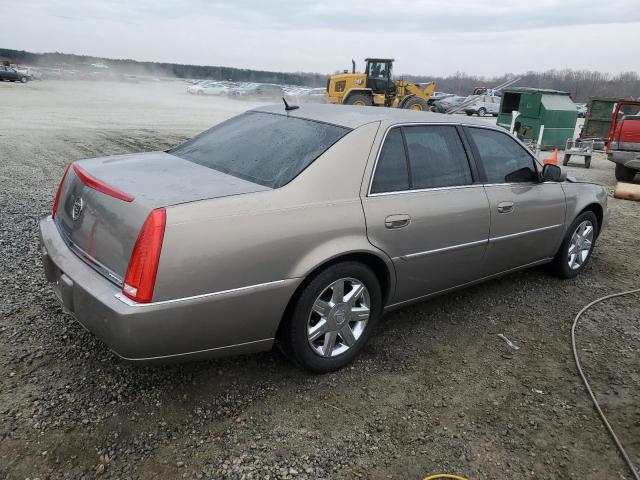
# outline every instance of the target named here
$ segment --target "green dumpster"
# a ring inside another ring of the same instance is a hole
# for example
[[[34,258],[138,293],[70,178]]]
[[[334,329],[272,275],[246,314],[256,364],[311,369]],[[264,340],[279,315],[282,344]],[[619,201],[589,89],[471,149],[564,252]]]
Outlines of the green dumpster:
[[[541,128],[544,124],[543,136],[539,146],[542,149],[564,148],[567,139],[573,139],[577,118],[577,108],[568,93],[555,90],[519,87],[504,89],[497,124],[507,130],[511,128],[513,110],[521,113],[516,119],[514,131],[520,138],[534,141],[538,140]]]

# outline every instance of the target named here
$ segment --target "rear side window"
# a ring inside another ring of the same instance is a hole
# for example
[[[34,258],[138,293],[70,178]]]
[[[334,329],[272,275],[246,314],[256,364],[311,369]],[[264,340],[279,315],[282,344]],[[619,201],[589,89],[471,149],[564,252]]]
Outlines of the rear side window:
[[[537,179],[536,169],[532,156],[508,134],[488,129],[468,127],[468,131],[475,154],[481,161],[486,173],[488,183],[510,183],[531,182]]]
[[[420,189],[467,185],[473,182],[470,168],[465,151],[455,127],[451,126],[413,126],[404,128],[408,152],[413,188]]]
[[[168,151],[168,153],[218,171],[262,185],[273,188],[278,188],[290,182],[317,158],[351,130],[347,128],[289,116],[256,112],[248,112],[217,125],[188,141]]]
[[[376,169],[371,188],[371,193],[377,193],[409,190],[409,179],[406,155],[400,128],[393,128],[387,135],[378,160]]]

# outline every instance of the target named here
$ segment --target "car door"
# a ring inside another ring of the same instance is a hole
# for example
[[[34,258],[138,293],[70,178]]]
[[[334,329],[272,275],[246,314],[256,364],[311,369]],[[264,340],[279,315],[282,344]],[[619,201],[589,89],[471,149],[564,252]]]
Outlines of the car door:
[[[465,130],[479,169],[486,179],[485,188],[489,202],[491,223],[489,241],[486,258],[486,274],[491,275],[554,257],[561,241],[566,212],[566,202],[564,192],[559,182],[539,182],[537,162],[529,151],[508,133],[488,128],[468,126]]]
[[[367,194],[362,198],[369,241],[388,254],[395,265],[397,279],[395,296],[390,303],[399,303],[460,285],[480,277],[483,271],[482,265],[489,234],[488,200],[482,184],[478,182],[477,172],[467,156],[457,127],[452,125],[406,125],[393,127],[387,131],[380,150]]]

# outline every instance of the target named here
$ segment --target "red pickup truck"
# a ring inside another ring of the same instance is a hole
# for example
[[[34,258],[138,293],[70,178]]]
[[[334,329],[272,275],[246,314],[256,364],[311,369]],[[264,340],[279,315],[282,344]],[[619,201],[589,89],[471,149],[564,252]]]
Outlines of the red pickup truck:
[[[640,173],[640,115],[626,115],[622,116],[618,115],[620,104],[616,108],[614,114],[609,136],[609,140],[607,148],[607,158],[616,164],[615,174],[617,181],[629,182],[633,180],[637,173]]]

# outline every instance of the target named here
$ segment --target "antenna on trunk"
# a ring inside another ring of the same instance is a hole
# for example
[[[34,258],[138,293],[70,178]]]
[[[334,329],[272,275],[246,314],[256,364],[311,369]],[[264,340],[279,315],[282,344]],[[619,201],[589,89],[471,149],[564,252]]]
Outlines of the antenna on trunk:
[[[289,105],[284,96],[282,99],[285,105],[285,111],[289,111],[294,110],[300,108],[298,105]]]

